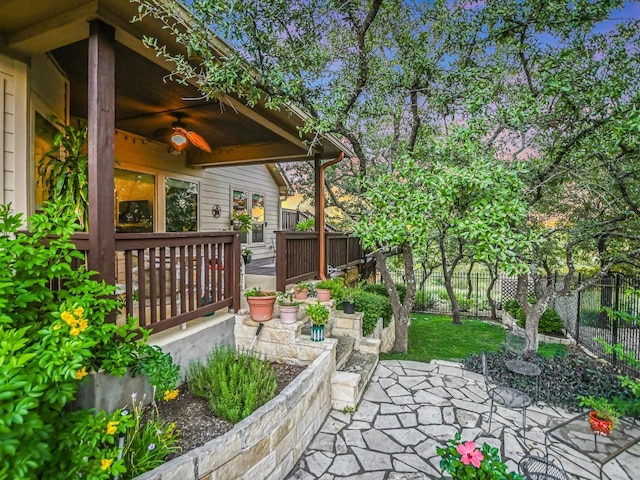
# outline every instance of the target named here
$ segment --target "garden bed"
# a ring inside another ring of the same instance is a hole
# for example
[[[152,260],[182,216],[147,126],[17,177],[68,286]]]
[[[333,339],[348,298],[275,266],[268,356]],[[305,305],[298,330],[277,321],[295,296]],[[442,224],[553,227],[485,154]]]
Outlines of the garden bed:
[[[179,444],[181,449],[179,453],[171,456],[167,460],[179,456],[205,444],[209,441],[225,434],[233,428],[233,424],[216,416],[212,412],[207,400],[194,396],[184,384],[177,399],[169,402],[159,402],[158,407],[160,417],[165,421],[175,423],[180,434]],[[278,385],[276,392],[276,396],[301,373],[305,367],[296,366],[283,363],[273,362],[270,367],[276,372]]]

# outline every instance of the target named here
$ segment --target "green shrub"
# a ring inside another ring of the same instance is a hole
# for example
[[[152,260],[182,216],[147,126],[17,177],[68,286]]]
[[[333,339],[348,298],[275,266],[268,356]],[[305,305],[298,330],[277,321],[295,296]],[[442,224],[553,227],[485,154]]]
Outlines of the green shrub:
[[[363,290],[356,291],[356,307],[358,312],[363,312],[363,335],[370,335],[374,330],[378,319],[383,317],[383,325],[388,326],[392,316],[391,304],[389,298],[384,296],[373,293]]]
[[[375,284],[366,284],[361,288],[365,291],[388,297],[388,292],[385,283],[377,283]],[[407,289],[404,284],[395,283],[395,287],[398,293],[401,302],[403,302],[406,296]]]
[[[303,232],[312,231],[315,229],[315,218],[311,217],[299,222],[295,224],[295,231]]]
[[[547,335],[559,335],[563,333],[564,326],[560,317],[554,309],[550,308],[544,312],[539,321],[538,330],[539,333]],[[517,325],[523,328],[526,326],[526,321],[524,312],[521,308],[516,314]]]
[[[127,478],[125,462],[118,456],[117,438],[134,425],[130,414],[83,411],[70,412],[65,407],[76,395],[79,381],[91,371],[101,369],[113,374],[122,373],[128,368],[148,361],[149,372],[158,382],[171,379],[176,370],[165,371],[165,355],[145,343],[146,338],[133,319],[121,326],[105,322],[106,316],[120,306],[114,297],[115,288],[93,278],[94,273],[72,266],[75,262],[83,264],[83,257],[70,240],[71,235],[80,227],[77,218],[68,205],[46,204],[42,213],[28,218],[29,234],[17,232],[22,227],[21,216],[11,215],[9,205],[0,206],[0,269],[12,275],[3,277],[0,287],[0,425],[0,478],[105,479],[114,477]],[[63,285],[52,290],[49,285]]]
[[[218,416],[235,424],[248,416],[261,406],[274,397],[277,385],[276,377],[268,362],[261,359],[249,352],[238,352],[232,347],[216,347],[207,357],[205,366],[195,361],[190,363],[187,379],[188,385],[193,394],[208,400],[213,412]]]

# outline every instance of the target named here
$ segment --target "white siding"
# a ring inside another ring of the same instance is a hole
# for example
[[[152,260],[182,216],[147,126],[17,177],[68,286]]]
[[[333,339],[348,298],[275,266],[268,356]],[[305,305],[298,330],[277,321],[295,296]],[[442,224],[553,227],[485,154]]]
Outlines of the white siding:
[[[279,194],[277,185],[264,165],[254,165],[200,169],[185,166],[185,155],[173,155],[168,152],[168,146],[158,142],[151,142],[119,130],[116,135],[116,168],[156,174],[157,189],[163,188],[163,178],[167,176],[199,183],[199,229],[203,231],[230,230],[231,202],[231,187],[265,195],[265,243],[251,246],[255,258],[272,256],[271,241],[274,237],[273,232],[279,229]],[[164,223],[163,211],[164,205],[158,204],[155,217],[159,225]],[[219,218],[213,218],[211,211],[214,204],[221,205],[221,214]]]

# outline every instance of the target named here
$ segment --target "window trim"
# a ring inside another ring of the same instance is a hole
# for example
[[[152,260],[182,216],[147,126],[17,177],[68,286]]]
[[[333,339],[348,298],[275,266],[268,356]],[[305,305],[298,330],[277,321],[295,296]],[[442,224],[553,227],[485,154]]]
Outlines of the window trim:
[[[247,233],[247,242],[241,244],[244,245],[258,247],[265,247],[267,244],[267,234],[266,230],[267,224],[267,214],[268,196],[264,190],[259,189],[253,190],[249,187],[242,187],[230,184],[229,198],[230,212],[230,216],[232,217],[235,210],[233,201],[234,197],[234,191],[239,191],[245,193],[247,200],[247,214],[252,207],[253,195],[261,195],[264,200],[264,221],[256,223],[263,225],[263,242],[253,242],[251,232]],[[252,225],[255,224],[252,215]]]

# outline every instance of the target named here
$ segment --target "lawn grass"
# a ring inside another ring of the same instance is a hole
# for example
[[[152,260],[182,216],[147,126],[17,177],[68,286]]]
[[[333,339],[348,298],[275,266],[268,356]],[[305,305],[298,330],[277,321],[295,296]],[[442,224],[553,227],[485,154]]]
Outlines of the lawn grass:
[[[450,316],[444,315],[418,314],[412,314],[411,324],[409,329],[408,348],[407,353],[387,353],[379,355],[381,360],[410,360],[428,362],[434,359],[460,361],[471,355],[483,352],[496,352],[501,350],[505,339],[505,330],[501,325],[473,319],[462,319],[462,325],[454,325]],[[545,356],[552,356],[566,352],[566,347],[542,343],[538,352]]]

